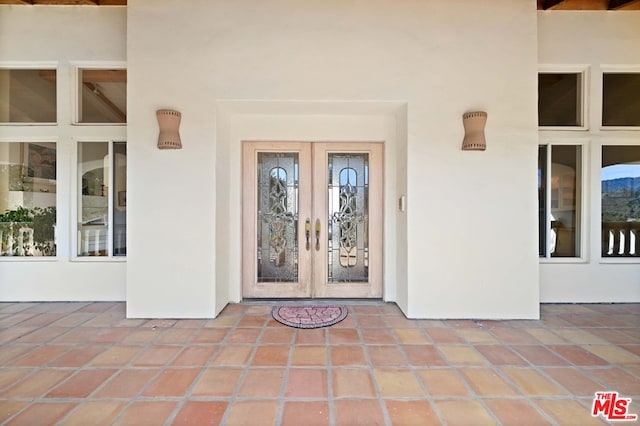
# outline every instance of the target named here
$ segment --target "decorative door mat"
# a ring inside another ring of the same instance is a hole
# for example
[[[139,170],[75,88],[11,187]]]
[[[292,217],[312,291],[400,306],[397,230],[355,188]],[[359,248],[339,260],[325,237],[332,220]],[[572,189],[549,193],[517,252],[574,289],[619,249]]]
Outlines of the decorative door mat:
[[[272,315],[275,320],[283,324],[291,327],[307,329],[326,327],[336,324],[345,319],[348,313],[347,307],[343,305],[278,305],[273,308]]]

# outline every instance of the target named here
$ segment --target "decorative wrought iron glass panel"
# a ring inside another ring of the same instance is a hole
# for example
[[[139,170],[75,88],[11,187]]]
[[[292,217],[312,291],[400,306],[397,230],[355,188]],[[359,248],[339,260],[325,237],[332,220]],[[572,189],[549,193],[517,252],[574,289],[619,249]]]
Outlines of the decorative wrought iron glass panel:
[[[298,212],[299,162],[297,153],[258,153],[258,175],[257,256],[257,274],[258,282],[294,282],[298,280]]]
[[[328,154],[328,157],[328,257],[328,282],[363,282],[368,280],[369,230],[368,210],[369,170],[369,154],[344,154]]]

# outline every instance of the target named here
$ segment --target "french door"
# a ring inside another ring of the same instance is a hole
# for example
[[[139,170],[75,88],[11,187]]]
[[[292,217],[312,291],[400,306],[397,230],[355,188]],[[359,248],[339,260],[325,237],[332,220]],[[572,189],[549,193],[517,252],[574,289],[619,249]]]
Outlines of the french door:
[[[382,273],[383,145],[379,143],[261,142],[243,142],[243,298],[379,298],[382,294]]]

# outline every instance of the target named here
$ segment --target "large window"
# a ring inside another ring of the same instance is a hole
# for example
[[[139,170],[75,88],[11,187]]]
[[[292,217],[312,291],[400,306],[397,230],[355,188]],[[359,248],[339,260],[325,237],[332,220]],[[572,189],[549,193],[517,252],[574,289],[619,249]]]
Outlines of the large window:
[[[538,74],[538,108],[539,126],[544,127],[582,127],[584,124],[583,89],[583,83],[584,77],[583,73],[571,73],[545,72]]]
[[[56,214],[56,192],[57,157],[56,144],[52,142],[0,142],[0,256],[56,256],[55,236]]]
[[[545,258],[554,257],[580,257],[581,251],[582,155],[582,147],[575,145],[544,145],[539,147],[538,172],[539,218],[539,256]]]
[[[602,257],[640,257],[640,146],[618,146],[604,145],[602,149],[601,187],[602,195]]]
[[[56,69],[0,69],[0,123],[55,123],[57,119],[56,104]]]
[[[77,252],[78,256],[125,256],[127,247],[126,242],[126,144],[122,142],[80,142],[78,148],[78,229]]]
[[[602,78],[603,89],[602,98],[602,126],[640,126],[640,73],[608,73],[604,72]]]

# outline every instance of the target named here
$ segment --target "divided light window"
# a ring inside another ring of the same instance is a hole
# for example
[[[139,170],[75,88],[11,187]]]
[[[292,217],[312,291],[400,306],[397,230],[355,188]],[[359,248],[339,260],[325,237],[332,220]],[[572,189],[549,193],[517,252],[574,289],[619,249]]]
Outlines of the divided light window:
[[[0,123],[53,123],[57,122],[56,99],[56,69],[0,69]]]
[[[127,251],[126,236],[126,213],[127,207],[126,184],[127,175],[126,164],[126,142],[80,142],[78,148],[78,206],[77,253],[79,257],[90,256],[125,256]]]
[[[581,127],[584,125],[583,120],[583,95],[582,91],[583,81],[583,77],[582,73],[538,73],[538,108],[539,126],[559,127]]]
[[[57,152],[55,142],[0,142],[0,256],[56,256],[55,236],[56,216],[56,202],[57,182],[56,178]]]
[[[539,147],[538,166],[539,227],[539,254],[540,258],[573,257],[580,257],[581,235],[582,161],[582,147],[577,145],[543,145]]]
[[[602,150],[601,188],[602,222],[602,257],[640,257],[640,146],[622,146],[604,145]]]
[[[78,123],[89,124],[126,124],[126,91],[127,73],[126,69],[78,69],[78,91],[79,95],[78,104]]]
[[[607,73],[603,73],[602,122],[602,126],[640,126],[640,73]]]

